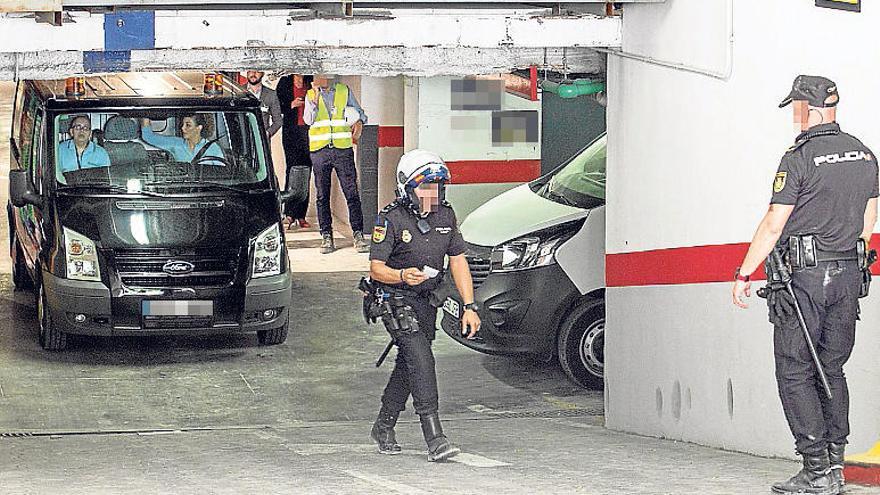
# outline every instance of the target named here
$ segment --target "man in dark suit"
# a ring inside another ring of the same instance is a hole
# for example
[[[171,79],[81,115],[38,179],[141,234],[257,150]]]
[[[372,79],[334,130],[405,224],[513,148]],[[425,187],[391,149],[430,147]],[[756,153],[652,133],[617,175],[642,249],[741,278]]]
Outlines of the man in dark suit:
[[[285,153],[287,172],[287,180],[290,181],[290,171],[292,167],[308,167],[310,172],[312,164],[310,159],[308,133],[309,126],[303,120],[304,101],[306,93],[311,86],[312,76],[305,76],[298,74],[289,74],[280,78],[276,87],[277,96],[283,116],[282,125],[282,141]],[[310,180],[310,173],[304,174],[306,195],[301,202],[285,204],[285,213],[289,229],[294,223],[303,228],[312,227],[305,219],[309,203],[308,184]]]

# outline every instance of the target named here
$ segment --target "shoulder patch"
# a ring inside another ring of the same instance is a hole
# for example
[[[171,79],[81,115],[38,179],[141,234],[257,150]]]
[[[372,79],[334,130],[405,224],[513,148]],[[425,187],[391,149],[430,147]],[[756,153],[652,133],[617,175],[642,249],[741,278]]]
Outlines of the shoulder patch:
[[[373,230],[372,237],[372,241],[375,243],[382,243],[386,237],[387,229],[384,225],[380,226],[381,225],[376,225]]]
[[[786,184],[787,172],[778,172],[774,179],[773,185],[773,189],[774,193],[779,193],[784,189]]]

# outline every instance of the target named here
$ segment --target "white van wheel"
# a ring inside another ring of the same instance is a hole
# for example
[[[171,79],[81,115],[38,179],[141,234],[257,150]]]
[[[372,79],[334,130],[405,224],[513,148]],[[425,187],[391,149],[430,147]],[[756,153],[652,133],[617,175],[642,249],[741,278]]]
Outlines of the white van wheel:
[[[600,389],[604,387],[604,344],[605,322],[604,300],[598,299],[591,299],[582,302],[576,306],[562,324],[558,339],[558,358],[561,366],[572,381],[585,388]]]
[[[286,341],[288,334],[288,320],[281,326],[277,328],[269,330],[259,331],[257,332],[258,340],[261,345],[276,345],[284,343]]]

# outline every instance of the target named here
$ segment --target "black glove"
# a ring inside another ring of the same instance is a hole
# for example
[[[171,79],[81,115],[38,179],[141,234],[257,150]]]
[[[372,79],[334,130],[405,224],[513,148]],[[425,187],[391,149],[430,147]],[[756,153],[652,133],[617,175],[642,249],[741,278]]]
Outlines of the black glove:
[[[770,290],[767,298],[769,315],[769,321],[775,325],[784,325],[795,317],[795,302],[793,296],[784,288]]]

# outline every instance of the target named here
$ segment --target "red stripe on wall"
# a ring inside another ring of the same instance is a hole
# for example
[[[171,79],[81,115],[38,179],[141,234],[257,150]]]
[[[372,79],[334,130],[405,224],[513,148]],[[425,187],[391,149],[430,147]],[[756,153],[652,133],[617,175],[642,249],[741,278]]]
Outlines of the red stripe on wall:
[[[606,287],[619,287],[705,283],[733,281],[735,269],[740,265],[749,247],[748,243],[729,244],[674,248],[606,255]],[[767,279],[762,266],[753,274],[753,279],[759,280]],[[874,234],[871,243],[871,248],[877,248],[880,241],[880,235]],[[872,273],[876,274],[880,273],[880,262],[872,266]]]
[[[404,126],[380,126],[378,129],[378,147],[382,148],[385,147],[403,147],[404,143]]]
[[[464,160],[460,161],[446,161],[452,176],[451,183],[456,184],[489,183],[518,182],[526,182],[536,178],[540,175],[541,165],[541,160]]]

